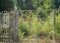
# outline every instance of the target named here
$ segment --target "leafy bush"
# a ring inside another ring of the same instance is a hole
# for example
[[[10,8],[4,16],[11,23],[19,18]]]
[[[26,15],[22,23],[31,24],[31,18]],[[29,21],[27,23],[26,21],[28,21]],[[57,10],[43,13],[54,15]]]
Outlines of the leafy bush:
[[[57,39],[59,39],[60,41],[60,13],[58,13],[58,15],[56,19],[56,33],[57,35],[56,34]]]
[[[29,34],[29,27],[28,22],[26,22],[23,20],[22,19],[24,18],[20,19],[19,28],[22,33],[25,33],[23,34],[26,38]],[[22,22],[21,23],[21,21],[22,21]]]
[[[50,36],[54,37],[51,35],[54,35],[55,31],[54,33],[54,16],[53,12],[54,11],[50,12],[49,16],[46,17],[46,20],[42,20],[42,19],[38,17],[39,16],[34,13],[36,12],[33,13],[32,11],[26,14],[24,13],[23,12],[19,19],[19,28],[20,32],[19,35],[20,33],[19,37],[24,37],[22,38],[26,37],[25,38],[29,37],[29,38],[33,37],[37,37],[43,34],[43,35],[48,36],[52,37]],[[56,15],[56,33],[59,34],[60,34],[60,30],[59,32],[60,28],[60,15],[59,13],[57,17]],[[59,38],[59,35],[57,35],[57,38]],[[42,17],[44,17],[43,15]],[[48,14],[48,13],[47,12],[47,14]],[[29,15],[28,16],[28,14],[29,14]]]

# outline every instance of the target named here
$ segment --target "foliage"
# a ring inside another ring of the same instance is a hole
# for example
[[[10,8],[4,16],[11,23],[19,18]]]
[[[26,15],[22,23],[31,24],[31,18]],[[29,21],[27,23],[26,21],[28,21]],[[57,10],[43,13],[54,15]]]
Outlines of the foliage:
[[[60,30],[59,32],[60,28],[60,10],[57,11],[57,9],[60,9],[60,5],[59,7],[60,3],[60,0],[1,0],[0,3],[0,11],[4,11],[5,10],[9,11],[14,10],[14,6],[17,6],[18,7],[20,12],[19,23],[19,30],[20,30],[18,34],[19,38],[20,39],[24,39],[24,37],[36,37],[41,36],[41,34],[49,36],[53,34],[54,36],[54,10],[53,10],[55,6],[56,10],[57,14],[56,12],[57,16],[56,14],[56,32],[57,38],[60,38]],[[26,11],[21,11],[23,10],[28,10]],[[1,29],[1,25],[0,27]],[[33,10],[35,11],[32,11]],[[59,35],[58,36],[58,34],[59,34]]]
[[[35,10],[39,7],[42,7],[44,9],[54,9],[54,6],[57,10],[58,9],[60,4],[60,0],[17,0],[17,3],[19,7],[23,10]]]
[[[52,35],[54,35],[54,11],[52,10],[48,13],[48,11],[45,11],[44,15],[45,14],[44,16],[42,16],[44,18],[42,21],[42,18],[39,18],[39,13],[38,13],[38,10],[33,12],[33,11],[28,11],[28,12],[26,11],[26,12],[22,12],[19,19],[20,20],[20,23],[19,23],[19,28],[23,34],[24,33],[23,35],[24,37],[40,37],[41,35],[45,35],[51,37]],[[60,26],[59,25],[60,25],[60,22],[59,22],[60,21],[60,13],[59,13],[59,10],[57,12],[58,12],[58,15],[56,16],[56,20],[58,20],[58,21],[56,21],[56,32],[57,32],[57,34],[59,34],[60,32],[59,30],[60,29]],[[59,35],[57,35],[57,38],[59,37]],[[46,16],[46,18],[44,18],[44,16]],[[39,11],[40,13],[41,11]],[[44,12],[43,10],[42,12]],[[48,14],[46,15],[46,14]],[[27,33],[25,34],[25,33]],[[27,34],[27,36],[26,35]],[[29,14],[29,15],[28,15]],[[41,15],[40,15],[41,16]],[[48,15],[48,16],[47,16]],[[25,36],[24,35],[25,35]]]
[[[60,13],[58,13],[58,16],[56,18],[57,22],[56,20],[56,32],[57,34],[56,33],[57,39],[59,39],[60,41],[60,30],[59,32],[60,28]]]
[[[19,27],[21,32],[25,34],[23,34],[26,38],[29,34],[29,27],[28,22],[24,22],[23,18],[21,19],[20,20]]]
[[[12,0],[0,0],[0,11],[6,11],[4,10],[10,11],[14,9],[14,2],[13,4]]]

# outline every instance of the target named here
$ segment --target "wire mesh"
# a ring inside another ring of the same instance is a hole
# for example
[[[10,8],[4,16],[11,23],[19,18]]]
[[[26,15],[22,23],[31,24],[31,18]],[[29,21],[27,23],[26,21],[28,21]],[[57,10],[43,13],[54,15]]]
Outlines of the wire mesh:
[[[3,24],[2,18],[4,13],[6,13],[6,12],[2,12],[2,13],[0,13],[0,24],[1,26],[0,26],[0,40],[1,40],[1,42],[3,42],[3,43],[58,43],[56,41],[57,38],[56,37],[59,36],[59,34],[56,34],[56,28],[57,28],[56,25],[58,22],[59,19],[58,17],[59,14],[58,14],[59,13],[58,10],[55,9],[55,10],[21,10],[19,11],[19,16],[16,17],[16,15],[18,15],[18,12],[13,12],[11,13],[11,12],[8,12],[9,15],[9,28],[3,29],[3,25],[2,24]],[[15,42],[16,40],[20,40],[18,42]],[[23,35],[22,34],[20,34],[23,31]],[[14,36],[18,34],[18,36]],[[26,37],[28,37],[26,41]],[[17,19],[19,19],[19,21]],[[17,28],[19,28],[18,30]],[[7,37],[6,39],[5,37]],[[14,38],[17,37],[17,38]],[[23,29],[25,29],[23,30]],[[17,32],[18,31],[18,33]],[[21,36],[23,36],[21,37]],[[18,23],[18,24],[17,24]],[[17,25],[16,24],[17,24]],[[18,25],[19,25],[19,26]],[[17,27],[16,26],[17,26]],[[16,29],[15,29],[16,28]],[[17,30],[16,29],[17,29]],[[25,32],[25,33],[24,33]],[[18,33],[19,33],[19,34]],[[2,37],[2,38],[1,38]],[[30,39],[29,38],[30,38]],[[16,39],[16,40],[15,40]],[[15,41],[14,40],[15,40]]]

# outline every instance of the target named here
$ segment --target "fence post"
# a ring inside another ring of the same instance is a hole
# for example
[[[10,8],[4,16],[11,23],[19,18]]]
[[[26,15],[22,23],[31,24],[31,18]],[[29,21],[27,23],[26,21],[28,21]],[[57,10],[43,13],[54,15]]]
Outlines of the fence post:
[[[14,33],[14,41],[16,41],[17,43],[18,39],[18,23],[19,13],[20,12],[16,11],[15,18],[15,24],[14,28],[15,26]]]
[[[55,43],[56,43],[56,9],[54,9],[54,37]]]

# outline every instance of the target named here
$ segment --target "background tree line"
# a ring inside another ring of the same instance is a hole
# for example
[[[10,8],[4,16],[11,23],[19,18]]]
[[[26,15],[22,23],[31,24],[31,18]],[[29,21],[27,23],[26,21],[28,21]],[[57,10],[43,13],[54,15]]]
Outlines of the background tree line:
[[[37,10],[38,8],[47,9],[53,9],[53,7],[56,7],[58,9],[60,4],[60,0],[1,0],[0,3],[0,10],[4,11],[2,10],[9,10],[7,9],[11,10],[15,8],[14,7],[15,5],[22,10]]]

